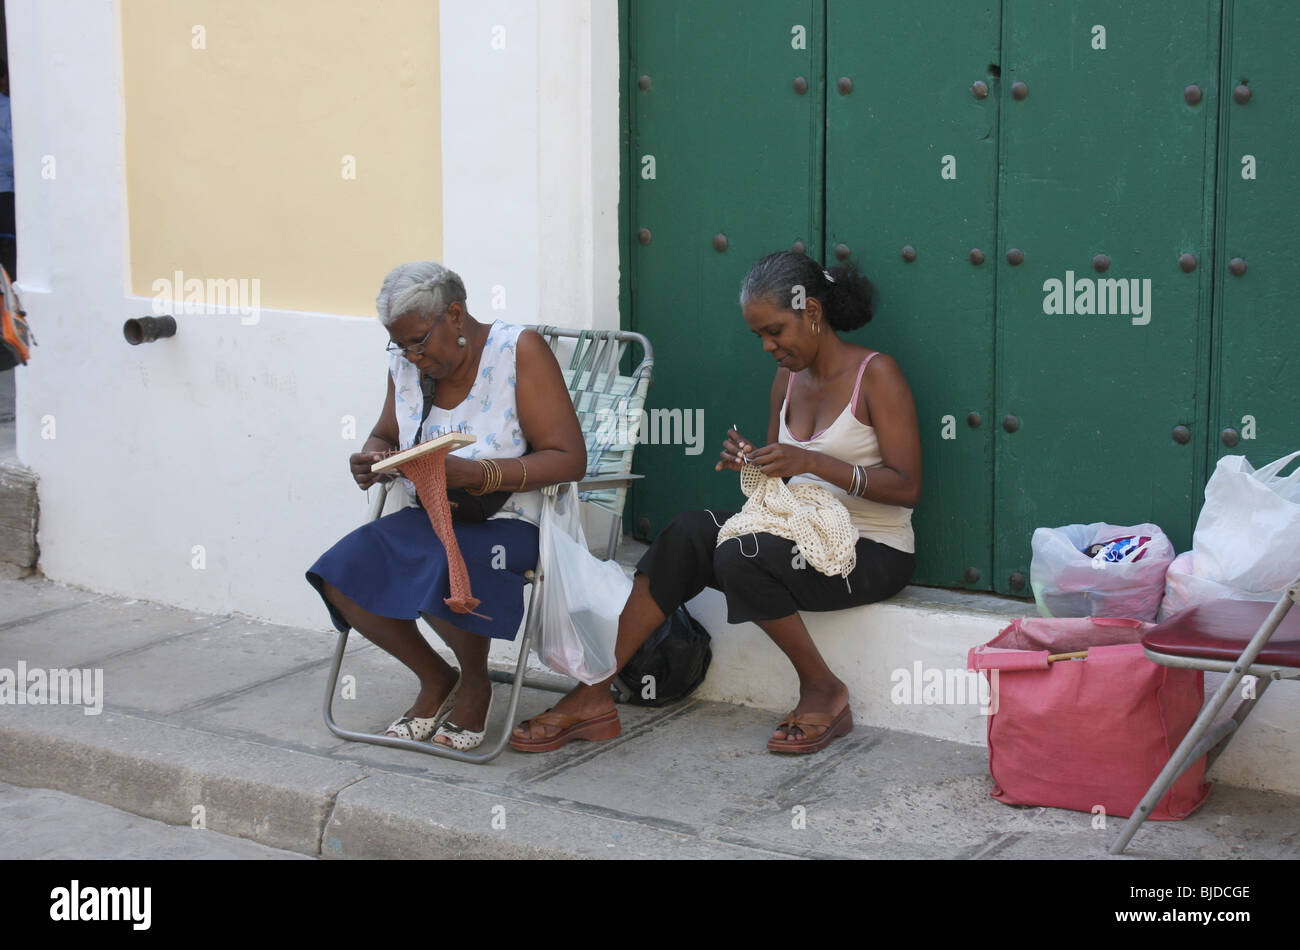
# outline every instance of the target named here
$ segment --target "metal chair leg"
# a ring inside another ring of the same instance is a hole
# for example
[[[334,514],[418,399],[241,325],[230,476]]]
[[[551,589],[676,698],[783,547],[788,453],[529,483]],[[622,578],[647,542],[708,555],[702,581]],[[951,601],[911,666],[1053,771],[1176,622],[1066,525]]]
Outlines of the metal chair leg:
[[[1268,687],[1275,679],[1271,676],[1256,676],[1256,683],[1253,696],[1240,702],[1229,719],[1222,723],[1224,730],[1221,739],[1204,750],[1206,757],[1206,768],[1207,772],[1219,756],[1223,753],[1242,724],[1255,707]]]
[[[346,630],[340,633],[332,660],[324,698],[323,711],[325,722],[331,732],[345,738],[341,729],[334,720],[332,714],[332,703],[350,630]]]
[[[1187,758],[1188,763],[1194,763],[1203,756],[1206,758],[1205,768],[1207,773],[1217,757],[1221,755],[1273,680],[1273,676],[1255,676],[1259,684],[1250,698],[1241,700],[1230,716],[1218,721],[1208,728],[1189,754]]]
[[[617,556],[622,534],[622,519],[621,515],[613,516],[606,547],[606,560],[615,560]]]
[[[337,724],[332,715],[332,703],[349,632],[341,633],[334,655],[324,703],[324,716],[327,727],[335,735],[346,740],[403,749],[476,764],[487,763],[499,756],[506,746],[514,723],[524,679],[524,674],[534,629],[540,617],[541,584],[534,581],[512,684],[506,717],[506,724],[494,745],[483,751],[475,750],[463,751],[429,741],[421,742],[409,739],[372,734],[345,729]]]
[[[1213,723],[1291,607],[1293,600],[1289,597],[1281,600],[1275,605],[1209,703],[1205,707],[1122,829],[1119,836],[1108,851],[1112,854],[1122,853],[1147,817],[1186,768],[1196,761],[1192,754],[1212,727]],[[1225,737],[1221,735],[1216,737],[1216,745]],[[1229,734],[1236,729],[1235,725],[1228,729]]]

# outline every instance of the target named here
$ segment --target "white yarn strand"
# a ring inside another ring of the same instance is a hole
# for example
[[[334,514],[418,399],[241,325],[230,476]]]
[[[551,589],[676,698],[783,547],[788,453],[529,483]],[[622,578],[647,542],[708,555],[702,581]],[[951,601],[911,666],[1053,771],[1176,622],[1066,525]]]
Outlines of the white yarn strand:
[[[759,552],[759,544],[756,532],[749,532],[754,535],[755,547],[755,551],[752,555],[745,553],[743,545],[743,541],[739,536],[737,538],[742,556],[751,559],[758,556]],[[719,523],[716,515],[710,509],[704,509],[710,516],[714,523],[720,530],[725,527],[725,523]]]

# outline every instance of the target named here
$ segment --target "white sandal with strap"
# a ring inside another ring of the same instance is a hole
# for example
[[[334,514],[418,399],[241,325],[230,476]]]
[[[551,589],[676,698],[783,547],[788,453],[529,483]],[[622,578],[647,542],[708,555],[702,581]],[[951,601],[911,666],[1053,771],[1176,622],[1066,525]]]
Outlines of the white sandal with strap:
[[[484,719],[484,731],[473,732],[448,721],[438,726],[435,737],[435,744],[445,744],[436,742],[437,737],[444,737],[451,748],[460,751],[469,751],[481,745],[485,737],[495,695],[493,691],[490,695],[489,704]]]
[[[387,728],[386,733],[395,733],[396,737],[416,741],[424,741],[430,738],[453,706],[461,681],[459,677],[433,717],[417,717],[401,716]]]

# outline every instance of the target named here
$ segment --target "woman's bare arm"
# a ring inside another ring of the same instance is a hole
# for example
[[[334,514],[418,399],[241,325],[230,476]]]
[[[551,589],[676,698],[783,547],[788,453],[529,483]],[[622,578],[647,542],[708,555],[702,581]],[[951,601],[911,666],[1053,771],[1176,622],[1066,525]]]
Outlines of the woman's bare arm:
[[[397,447],[399,440],[398,427],[395,414],[395,391],[391,374],[386,372],[387,389],[385,401],[378,420],[360,451],[351,455],[349,461],[353,476],[362,490],[367,489],[377,481],[390,479],[392,475],[376,476],[371,474],[371,465],[380,457],[381,453]]]
[[[379,418],[372,430],[366,445],[370,445],[371,441],[382,443],[379,450],[395,448],[399,445],[399,430],[395,412],[395,390],[392,375],[386,372],[386,398]]]
[[[495,460],[502,473],[501,490],[517,490],[526,471],[525,491],[551,484],[580,480],[586,474],[587,458],[584,437],[558,362],[543,338],[534,331],[526,330],[519,334],[516,351],[516,404],[521,428],[531,450],[521,461],[514,458]],[[478,463],[448,456],[448,488],[480,488],[484,482],[483,468]]]

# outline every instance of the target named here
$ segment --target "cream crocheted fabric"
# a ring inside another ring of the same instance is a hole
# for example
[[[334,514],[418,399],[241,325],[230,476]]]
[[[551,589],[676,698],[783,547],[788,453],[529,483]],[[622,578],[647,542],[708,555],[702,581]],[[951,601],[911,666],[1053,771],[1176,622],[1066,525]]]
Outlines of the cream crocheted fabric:
[[[831,492],[820,486],[807,483],[788,485],[780,478],[764,476],[757,466],[743,465],[741,472],[741,489],[748,499],[741,510],[725,522],[718,534],[718,543],[753,532],[764,532],[794,541],[804,559],[821,573],[831,577],[837,575],[847,578],[856,566],[856,549],[859,533],[852,523],[847,509]]]

